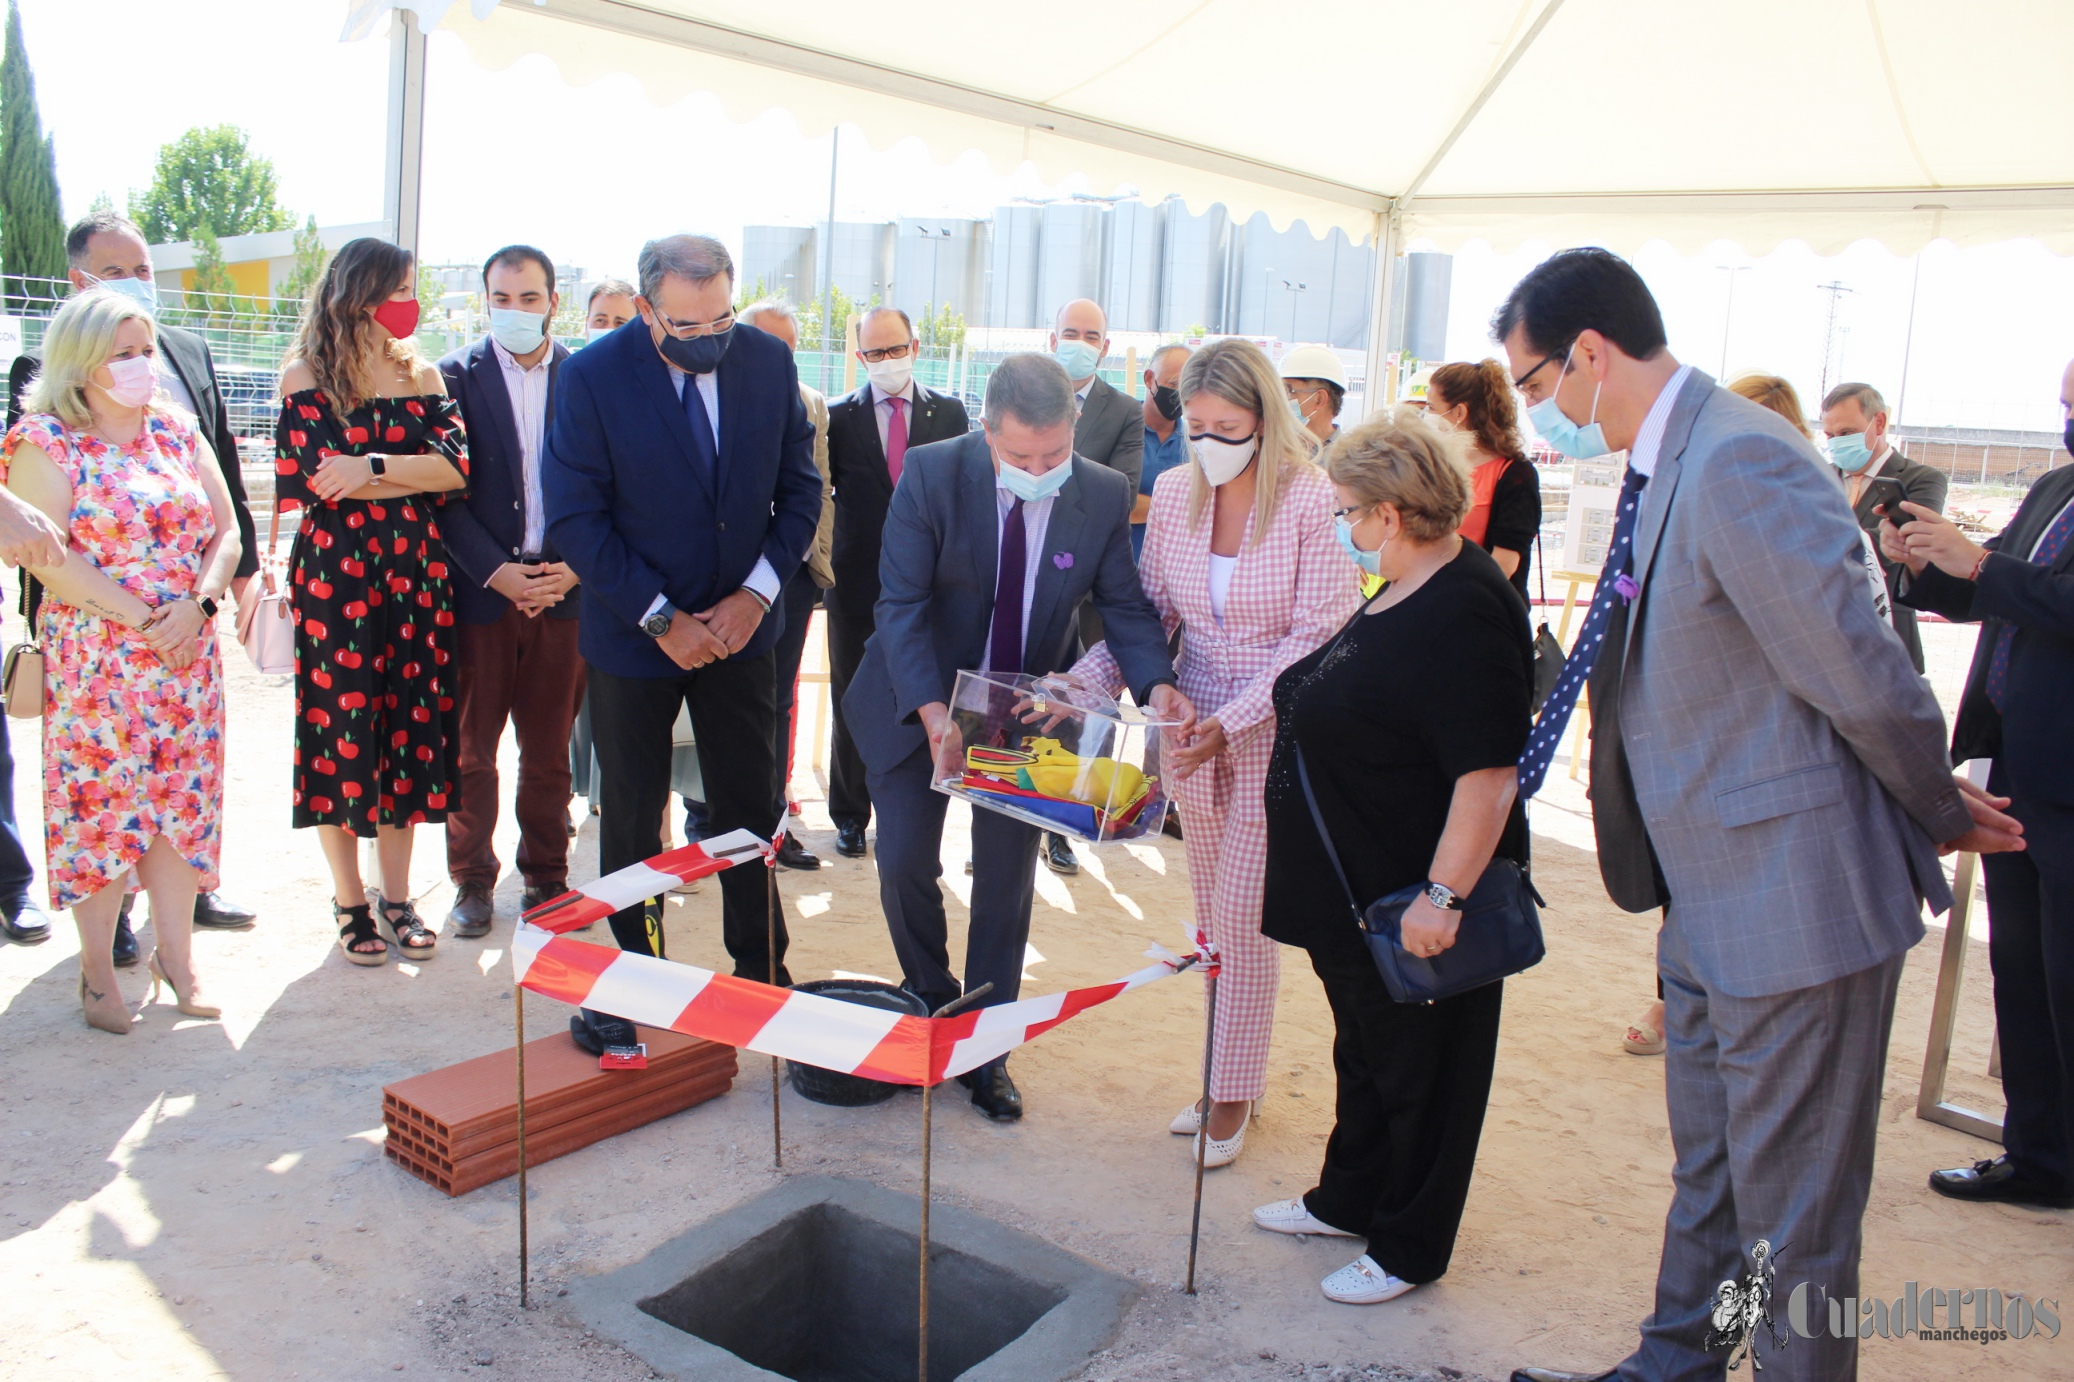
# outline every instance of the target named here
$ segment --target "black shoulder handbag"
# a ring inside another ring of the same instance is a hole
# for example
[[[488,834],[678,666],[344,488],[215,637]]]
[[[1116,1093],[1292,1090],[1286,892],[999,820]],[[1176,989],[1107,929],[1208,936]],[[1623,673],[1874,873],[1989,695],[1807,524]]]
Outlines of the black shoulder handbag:
[[[1453,946],[1431,957],[1410,954],[1400,943],[1400,923],[1406,906],[1426,891],[1423,883],[1403,888],[1370,902],[1365,909],[1357,902],[1311,787],[1301,748],[1292,740],[1299,782],[1319,837],[1340,880],[1372,958],[1392,999],[1400,1003],[1431,1003],[1475,989],[1532,967],[1544,957],[1545,947],[1536,904],[1546,905],[1524,870],[1510,858],[1494,857],[1466,899]]]
[[[1546,618],[1548,603],[1541,538],[1537,531],[1535,542],[1535,564],[1540,583],[1541,596],[1538,629],[1533,642],[1533,680],[1531,709],[1537,716],[1553,690],[1566,664],[1566,656],[1560,642],[1550,630]]]

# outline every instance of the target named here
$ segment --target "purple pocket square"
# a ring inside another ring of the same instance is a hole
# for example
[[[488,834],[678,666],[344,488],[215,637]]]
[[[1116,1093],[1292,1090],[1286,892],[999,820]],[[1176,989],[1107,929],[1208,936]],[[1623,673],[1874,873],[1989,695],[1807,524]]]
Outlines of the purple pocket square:
[[[1639,593],[1640,589],[1638,584],[1629,573],[1622,572],[1617,577],[1614,583],[1615,590],[1624,603],[1631,603]]]
[[[1051,558],[1055,567],[1063,571],[1072,568],[1074,561],[1073,553],[1068,552],[1058,552]]]

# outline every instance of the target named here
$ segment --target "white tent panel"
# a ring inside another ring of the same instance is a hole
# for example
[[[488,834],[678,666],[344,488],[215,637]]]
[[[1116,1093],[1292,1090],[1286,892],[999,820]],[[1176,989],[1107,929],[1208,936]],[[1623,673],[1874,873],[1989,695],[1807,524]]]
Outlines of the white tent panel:
[[[1404,235],[1442,242],[1592,239],[1626,247],[1657,236],[1689,248],[1725,237],[1760,252],[1791,236],[1826,251],[1872,236],[1903,254],[1940,235],[1962,243],[2027,235],[2074,253],[2074,86],[2064,70],[2074,47],[2074,2],[2050,0],[1739,0],[1735,5],[1616,0],[1141,0],[1055,19],[1022,0],[879,0],[546,0],[351,0],[361,30],[393,6],[445,25],[488,67],[543,53],[575,84],[629,72],[661,103],[709,91],[742,121],[782,106],[809,132],[851,122],[881,146],[915,135],[946,160],[976,148],[1004,172],[1028,158],[1052,181],[1079,172],[1103,192],[1126,183],[1151,200],[1176,193],[1198,208],[1220,200],[1236,213],[1371,234],[1379,211],[1401,209]]]

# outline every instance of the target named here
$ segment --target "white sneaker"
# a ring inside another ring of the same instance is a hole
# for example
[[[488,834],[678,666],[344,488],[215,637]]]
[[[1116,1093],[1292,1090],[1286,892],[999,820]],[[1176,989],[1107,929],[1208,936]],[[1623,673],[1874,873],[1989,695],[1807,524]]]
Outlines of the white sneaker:
[[[1365,1254],[1320,1282],[1323,1295],[1336,1302],[1365,1305],[1386,1302],[1413,1290],[1416,1285],[1397,1278],[1383,1270]]]
[[[1252,1216],[1256,1225],[1270,1231],[1287,1234],[1350,1237],[1359,1236],[1324,1223],[1309,1212],[1301,1197],[1266,1204],[1255,1209]]]

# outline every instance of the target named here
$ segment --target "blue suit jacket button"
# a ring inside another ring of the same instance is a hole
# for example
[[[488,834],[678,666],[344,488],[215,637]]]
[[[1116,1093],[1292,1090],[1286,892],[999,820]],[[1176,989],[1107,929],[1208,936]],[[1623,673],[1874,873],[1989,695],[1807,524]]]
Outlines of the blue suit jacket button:
[[[716,530],[723,532],[726,530],[726,525],[724,521],[716,523]]]

